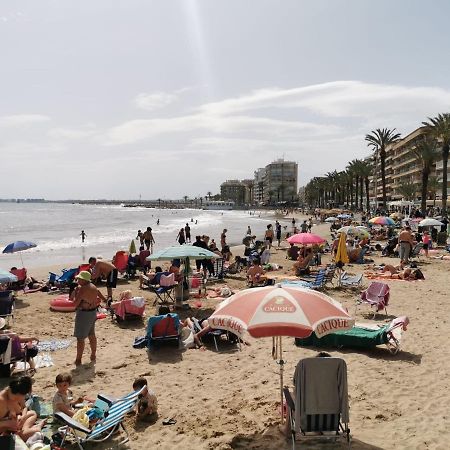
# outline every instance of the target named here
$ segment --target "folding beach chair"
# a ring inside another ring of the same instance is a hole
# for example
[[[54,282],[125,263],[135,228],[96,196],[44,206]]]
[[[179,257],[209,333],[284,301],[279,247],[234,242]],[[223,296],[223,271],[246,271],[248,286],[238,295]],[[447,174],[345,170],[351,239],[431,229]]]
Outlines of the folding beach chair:
[[[375,309],[373,317],[374,318],[377,312],[381,311],[384,309],[387,316],[387,306],[389,302],[390,294],[390,290],[389,285],[378,281],[373,281],[366,290],[362,291],[360,295],[360,299],[357,300],[355,310],[355,315],[358,306],[363,303],[367,304]]]
[[[347,367],[345,362],[342,358],[322,357],[324,358],[314,357],[301,360],[297,365],[294,376],[295,393],[293,397],[288,388],[283,388],[288,410],[288,419],[291,429],[292,449],[295,450],[297,441],[309,439],[324,439],[336,441],[343,438],[350,448],[349,413],[347,379]]]
[[[25,281],[27,277],[27,270],[26,268],[22,268],[20,269],[16,269],[10,270],[10,274],[11,273],[17,277],[17,281],[12,283],[11,284],[12,288],[17,290],[18,289],[23,289],[25,285]]]
[[[180,340],[180,322],[177,314],[169,313],[170,314],[156,316],[149,318],[147,325],[147,332],[146,336],[149,349],[156,344],[157,345],[161,343],[174,343],[178,345]]]
[[[201,341],[207,342],[212,340],[214,344],[215,348],[217,352],[219,351],[218,340],[222,340],[222,337],[226,337],[227,341],[231,344],[238,343],[240,350],[240,342],[238,337],[234,334],[226,330],[212,329],[201,337]],[[194,332],[197,333],[203,330],[202,324],[203,320],[207,320],[208,319],[199,320],[193,316],[191,319],[194,325]]]
[[[129,436],[127,431],[123,422],[127,414],[134,409],[138,401],[141,390],[133,392],[117,400],[112,400],[105,396],[99,394],[97,400],[104,404],[106,407],[104,411],[104,417],[95,424],[92,429],[87,428],[64,413],[60,412],[55,413],[55,417],[65,424],[62,441],[60,447],[64,447],[64,442],[69,435],[74,438],[79,448],[84,450],[84,446],[90,442],[101,442],[108,439],[121,428],[127,436],[117,445],[121,445],[129,441]],[[80,432],[86,435],[80,438]]]
[[[153,306],[154,306],[158,303],[163,304],[174,303],[174,299],[172,291],[179,284],[175,280],[175,275],[176,274],[172,273],[167,275],[160,275],[159,286],[155,286],[149,285],[149,289],[157,295],[154,301]]]
[[[58,276],[59,275],[49,272],[49,282],[53,284],[62,291],[66,289],[70,289],[70,285],[74,282],[75,277],[78,272],[78,268],[66,269],[62,269],[62,274]]]
[[[14,322],[14,303],[15,299],[13,293],[10,289],[6,291],[0,291],[0,317],[5,318],[7,324],[9,324],[9,320],[12,319]]]
[[[127,270],[129,254],[125,251],[117,251],[114,257],[113,258],[113,263],[116,268],[117,268],[119,273],[125,273]]]
[[[344,271],[341,276],[340,279],[340,285],[344,287],[353,287],[360,286],[362,282],[363,276],[362,274],[354,276],[351,276],[347,274],[348,273]]]
[[[321,269],[317,273],[314,278],[310,279],[306,279],[306,278],[295,281],[288,283],[295,285],[311,289],[320,289],[324,287],[326,282],[326,271],[325,269]]]
[[[414,259],[415,258],[420,259],[421,254],[421,250],[422,250],[424,246],[423,242],[420,242],[416,244],[412,250],[410,255],[409,257],[410,259]]]

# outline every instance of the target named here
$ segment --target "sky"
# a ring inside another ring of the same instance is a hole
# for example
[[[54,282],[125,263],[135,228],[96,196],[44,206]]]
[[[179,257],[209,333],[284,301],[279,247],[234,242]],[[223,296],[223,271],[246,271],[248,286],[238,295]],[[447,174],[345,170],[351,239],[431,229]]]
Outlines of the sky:
[[[252,178],[255,170],[279,158],[299,162],[299,186],[332,170],[343,170],[349,161],[370,154],[363,137],[374,128],[394,127],[403,135],[413,132],[427,117],[450,111],[450,30],[448,24],[450,4],[447,0],[376,0],[52,0],[0,1],[0,198],[93,199],[143,199],[197,197],[220,192],[220,183],[228,179]]]

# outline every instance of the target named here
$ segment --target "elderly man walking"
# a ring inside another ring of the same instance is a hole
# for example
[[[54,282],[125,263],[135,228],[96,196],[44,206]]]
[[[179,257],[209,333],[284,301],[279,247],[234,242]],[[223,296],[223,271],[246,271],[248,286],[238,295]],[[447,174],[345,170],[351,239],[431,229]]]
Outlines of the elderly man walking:
[[[408,263],[409,257],[414,244],[414,239],[411,230],[410,226],[405,226],[403,230],[399,233],[399,246],[400,266],[402,267]]]

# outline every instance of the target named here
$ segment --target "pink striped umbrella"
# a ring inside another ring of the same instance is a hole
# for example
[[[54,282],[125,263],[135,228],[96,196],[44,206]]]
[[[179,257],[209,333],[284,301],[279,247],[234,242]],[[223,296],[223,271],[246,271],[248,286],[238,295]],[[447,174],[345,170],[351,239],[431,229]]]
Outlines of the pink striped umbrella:
[[[312,233],[298,233],[300,234],[295,234],[289,237],[287,240],[290,244],[313,245],[318,245],[322,244],[326,242],[326,240],[320,236],[317,235]]]
[[[299,337],[308,337],[314,331],[319,338],[335,331],[351,329],[355,322],[349,315],[339,302],[324,294],[316,291],[304,288],[277,285],[273,286],[249,289],[239,292],[219,304],[217,309],[210,317],[208,321],[211,328],[227,330],[243,338],[247,333],[254,337],[276,337],[279,350],[281,405],[283,401],[283,378],[284,362],[282,358],[282,336]]]

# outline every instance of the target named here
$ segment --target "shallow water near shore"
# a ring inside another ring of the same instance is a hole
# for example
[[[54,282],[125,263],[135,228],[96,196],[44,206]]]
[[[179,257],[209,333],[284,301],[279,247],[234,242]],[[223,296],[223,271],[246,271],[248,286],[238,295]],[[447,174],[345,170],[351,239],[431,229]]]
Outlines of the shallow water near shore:
[[[5,247],[8,243],[18,240],[27,240],[36,243],[37,247],[21,253],[25,267],[36,267],[70,263],[78,264],[92,256],[100,256],[110,259],[118,249],[128,249],[132,239],[136,238],[137,229],[144,231],[147,226],[152,227],[155,240],[154,250],[177,244],[176,239],[179,229],[189,222],[193,241],[196,234],[207,234],[220,245],[220,235],[223,229],[227,227],[227,243],[240,245],[246,233],[246,224],[251,226],[253,233],[261,239],[268,223],[274,223],[273,214],[268,211],[250,215],[249,211],[207,211],[196,209],[176,209],[126,208],[119,205],[94,205],[43,203],[30,204],[0,203],[0,247]],[[0,267],[7,269],[21,264],[19,254],[0,254]],[[87,237],[85,242],[81,243],[81,229],[86,232]],[[156,225],[159,218],[160,224]]]

